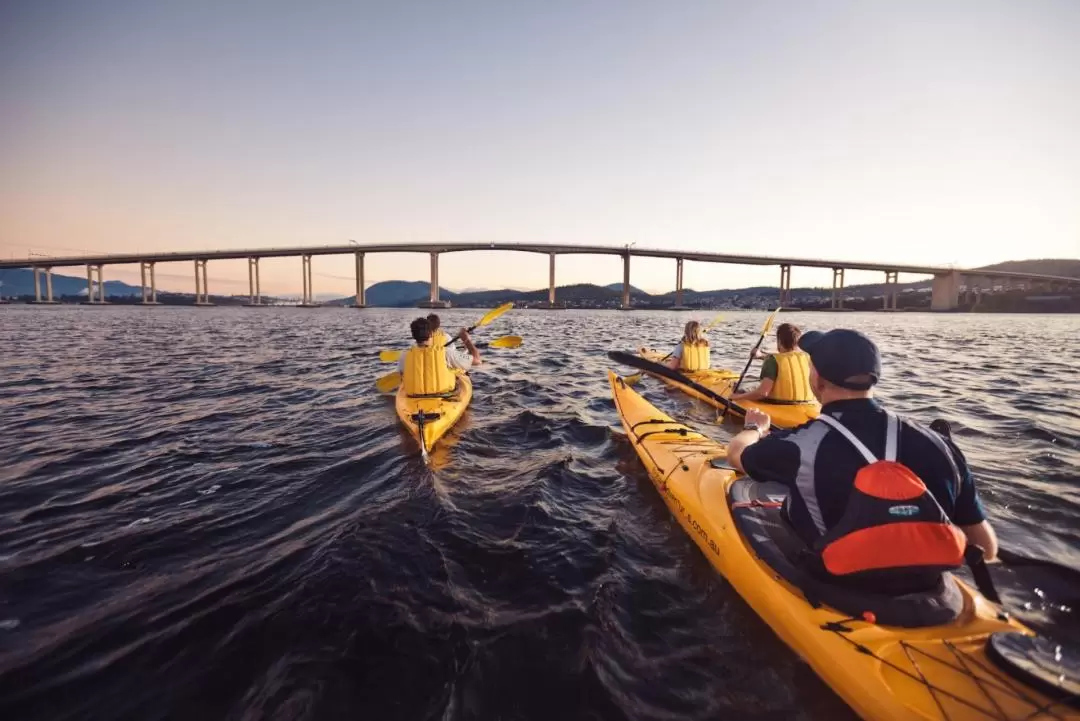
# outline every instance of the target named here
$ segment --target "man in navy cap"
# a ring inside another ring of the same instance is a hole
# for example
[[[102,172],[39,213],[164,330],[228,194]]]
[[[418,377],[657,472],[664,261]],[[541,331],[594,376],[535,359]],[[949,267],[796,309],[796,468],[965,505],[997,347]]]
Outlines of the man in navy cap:
[[[895,460],[911,469],[920,478],[951,521],[962,530],[970,543],[982,547],[987,561],[997,557],[997,539],[982,506],[964,456],[951,440],[916,422],[887,412],[873,397],[873,388],[882,374],[878,348],[868,337],[854,330],[838,329],[823,333],[806,333],[799,344],[811,356],[810,382],[813,393],[822,404],[822,416],[795,429],[771,431],[769,415],[756,409],[748,409],[743,430],[729,443],[728,463],[760,482],[778,482],[788,487],[787,517],[798,534],[811,546],[841,520],[858,471],[868,463],[863,454],[846,436],[850,434],[878,459],[886,458],[892,449]],[[888,431],[898,429],[890,443]]]

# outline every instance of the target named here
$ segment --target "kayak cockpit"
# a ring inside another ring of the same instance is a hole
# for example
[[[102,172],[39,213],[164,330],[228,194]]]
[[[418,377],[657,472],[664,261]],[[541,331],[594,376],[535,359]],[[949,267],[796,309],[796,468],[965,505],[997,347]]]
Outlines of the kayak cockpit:
[[[797,588],[812,606],[828,606],[856,618],[872,614],[878,624],[910,628],[936,626],[950,623],[959,617],[964,607],[964,597],[954,577],[946,572],[937,586],[929,591],[899,595],[886,595],[859,588],[838,585],[815,575],[811,569],[809,549],[783,517],[782,506],[787,494],[786,486],[774,483],[762,483],[741,477],[732,484],[729,491],[729,504],[738,529],[757,557],[788,583]]]

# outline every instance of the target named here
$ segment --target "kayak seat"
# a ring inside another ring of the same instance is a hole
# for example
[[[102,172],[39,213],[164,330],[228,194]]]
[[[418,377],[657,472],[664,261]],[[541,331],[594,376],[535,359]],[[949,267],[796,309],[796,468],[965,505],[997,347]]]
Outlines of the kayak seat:
[[[729,503],[738,529],[757,557],[788,583],[800,589],[807,601],[816,606],[828,606],[857,619],[868,612],[874,614],[876,622],[881,625],[914,628],[947,624],[956,619],[963,609],[963,597],[954,577],[946,572],[937,586],[929,591],[899,595],[888,595],[841,585],[821,578],[812,572],[809,560],[813,558],[811,551],[787,522],[782,512],[782,504],[788,493],[786,486],[775,483],[761,483],[745,477],[733,482],[729,492]]]

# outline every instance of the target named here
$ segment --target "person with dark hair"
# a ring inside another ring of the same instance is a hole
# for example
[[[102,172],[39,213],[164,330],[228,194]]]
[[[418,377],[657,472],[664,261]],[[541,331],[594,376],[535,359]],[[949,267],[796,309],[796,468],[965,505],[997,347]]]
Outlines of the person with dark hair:
[[[979,546],[988,561],[997,555],[997,539],[984,510],[963,452],[944,434],[886,410],[872,395],[882,372],[878,347],[866,336],[854,330],[836,329],[803,344],[810,357],[810,386],[822,405],[820,417],[794,429],[771,431],[769,415],[757,409],[748,409],[743,430],[729,443],[727,462],[758,482],[777,482],[789,488],[784,510],[788,521],[830,574],[850,578],[873,572],[876,583],[887,575],[896,588],[935,578],[940,571],[957,567],[970,546]]]
[[[437,314],[431,313],[427,317],[432,335],[432,344],[446,346],[451,344],[451,340],[447,333],[441,329],[441,319]]]
[[[755,357],[764,357],[759,384],[755,389],[733,395],[732,401],[765,401],[790,404],[813,403],[814,399],[809,383],[809,356],[799,345],[801,330],[793,324],[783,322],[777,329],[777,352],[772,354],[764,354],[758,351]]]
[[[458,335],[468,351],[468,355],[462,353],[450,344],[438,344],[434,342],[430,321],[426,318],[417,318],[410,325],[410,330],[416,345],[404,353],[400,359],[398,367],[406,393],[413,396],[437,395],[452,392],[456,385],[456,371],[466,371],[473,366],[482,364],[480,355],[467,330],[463,328]]]

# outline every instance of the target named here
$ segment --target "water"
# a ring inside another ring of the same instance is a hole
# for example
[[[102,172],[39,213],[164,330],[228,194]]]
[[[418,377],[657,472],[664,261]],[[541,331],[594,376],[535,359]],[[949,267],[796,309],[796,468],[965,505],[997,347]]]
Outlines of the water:
[[[476,396],[469,414],[427,471],[394,419],[392,399],[374,393],[378,348],[399,346],[416,311],[331,309],[39,308],[12,306],[0,317],[0,719],[771,719],[850,718],[850,712],[760,621],[712,569],[670,516],[621,435],[605,379],[607,349],[671,344],[690,315],[655,312],[511,312],[488,334],[520,333],[524,348],[488,353],[489,365],[474,374]],[[890,406],[924,419],[948,417],[980,480],[983,497],[1006,543],[1080,566],[1080,317],[807,313],[786,317],[809,327],[857,326],[878,339],[886,359],[880,394]],[[729,366],[740,367],[764,313],[731,313],[712,336]],[[661,407],[726,439],[731,429],[713,425],[711,410],[646,379],[640,387]],[[482,311],[446,311],[448,327],[475,321]]]

